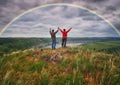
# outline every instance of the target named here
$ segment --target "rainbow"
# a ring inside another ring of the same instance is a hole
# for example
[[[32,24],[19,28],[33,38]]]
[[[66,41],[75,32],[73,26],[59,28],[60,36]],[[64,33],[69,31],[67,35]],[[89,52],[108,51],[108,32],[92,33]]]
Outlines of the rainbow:
[[[3,28],[0,32],[0,37],[4,31],[14,22],[22,16],[28,13],[34,11],[32,10],[36,10],[36,9],[45,7],[50,6],[57,6],[55,5],[60,6],[70,6],[80,8],[84,10],[90,11],[89,12],[94,14],[101,18],[102,19],[106,22],[114,29],[116,33],[120,36],[120,32],[119,31],[115,26],[102,16],[100,15],[96,12],[82,6],[78,5],[71,4],[63,3],[58,3],[54,4],[48,4],[36,7],[28,10],[22,13],[16,17]]]

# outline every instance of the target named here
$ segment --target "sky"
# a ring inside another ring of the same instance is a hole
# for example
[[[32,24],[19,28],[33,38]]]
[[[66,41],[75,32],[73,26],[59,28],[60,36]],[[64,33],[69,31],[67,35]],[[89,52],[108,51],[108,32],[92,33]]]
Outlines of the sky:
[[[43,9],[40,9],[32,11],[32,13],[29,13],[23,16],[11,25],[9,27],[2,35],[2,37],[7,36],[5,37],[22,36],[20,37],[29,36],[34,37],[38,36],[41,37],[45,37],[43,36],[49,37],[48,28],[50,27],[55,29],[59,26],[62,28],[68,28],[73,27],[73,28],[69,34],[69,36],[77,36],[81,37],[94,36],[117,36],[113,29],[106,23],[98,17],[90,13],[86,12],[85,12],[81,9],[70,7],[61,7],[58,6],[54,7],[47,7]],[[119,20],[120,14],[120,0],[58,0],[60,1],[56,0],[22,0],[24,1],[18,0],[0,0],[0,30],[1,30],[11,21],[17,16],[26,11],[32,8],[46,4],[65,3],[73,4],[75,5],[79,5],[94,11],[103,16],[104,18],[108,20],[120,31],[120,18]],[[74,12],[70,10],[74,8]],[[60,36],[60,32],[59,31],[58,36]],[[14,30],[10,30],[12,29],[13,26],[14,28]],[[47,12],[45,11],[49,11],[49,13]],[[62,12],[65,11],[65,13]],[[66,21],[65,22],[65,23],[62,22]],[[39,20],[38,18],[39,16]]]

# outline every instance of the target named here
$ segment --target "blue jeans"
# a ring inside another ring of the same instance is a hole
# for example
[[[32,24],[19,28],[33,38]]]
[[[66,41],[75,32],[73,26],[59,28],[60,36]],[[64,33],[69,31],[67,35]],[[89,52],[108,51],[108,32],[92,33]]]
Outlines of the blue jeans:
[[[56,47],[56,39],[52,39],[52,49],[55,49]]]

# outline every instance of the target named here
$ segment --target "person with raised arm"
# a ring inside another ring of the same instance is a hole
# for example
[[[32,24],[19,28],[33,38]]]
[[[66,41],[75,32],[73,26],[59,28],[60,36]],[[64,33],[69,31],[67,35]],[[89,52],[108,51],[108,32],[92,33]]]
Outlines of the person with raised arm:
[[[72,28],[67,29],[69,30],[63,29],[62,31],[62,29],[58,27],[59,31],[60,30],[62,34],[62,47],[66,47],[67,38],[68,36],[67,35],[68,33]]]
[[[49,31],[51,36],[52,42],[52,48],[53,50],[56,49],[56,33],[58,32],[58,28],[55,32],[52,28],[52,31],[50,27],[50,31]]]

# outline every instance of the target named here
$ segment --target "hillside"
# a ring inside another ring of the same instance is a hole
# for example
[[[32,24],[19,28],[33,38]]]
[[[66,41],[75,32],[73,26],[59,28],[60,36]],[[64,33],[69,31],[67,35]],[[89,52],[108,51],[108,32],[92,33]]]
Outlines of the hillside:
[[[88,50],[88,49],[92,51],[92,50],[98,52],[104,52],[110,54],[114,54],[120,56],[120,40],[110,40],[108,41],[94,42],[95,43],[84,44],[80,47],[82,47],[82,50]]]
[[[4,56],[2,55],[13,52],[19,50],[23,50],[33,47],[37,47],[35,46],[39,47],[42,47],[46,45],[46,43],[47,45],[49,41],[50,43],[50,39],[48,38],[0,38],[0,56]]]
[[[120,57],[119,55],[104,53],[106,52],[99,52],[92,50],[86,49],[86,50],[81,46],[77,46],[79,47],[71,47],[63,48],[59,48],[55,50],[51,50],[50,48],[39,49],[41,48],[33,49],[35,48],[25,50],[23,51],[16,51],[6,55],[5,56],[0,58],[0,85],[119,85],[120,83],[120,64],[119,59],[120,61]]]
[[[50,46],[51,40],[51,38],[0,38],[0,57],[4,55],[4,54],[8,54],[15,51],[19,50],[23,50],[31,48],[31,47],[38,48],[49,46]],[[97,38],[99,37],[94,38],[96,37],[90,38],[84,37],[82,38],[68,38],[67,42],[70,43],[88,43],[92,42],[91,43],[95,42],[106,41],[111,41],[109,40],[115,41],[119,41],[118,43],[120,42],[120,38],[118,37],[119,38],[105,37],[102,38],[102,37]],[[59,37],[58,36],[57,41],[58,44],[61,43],[61,38]]]

